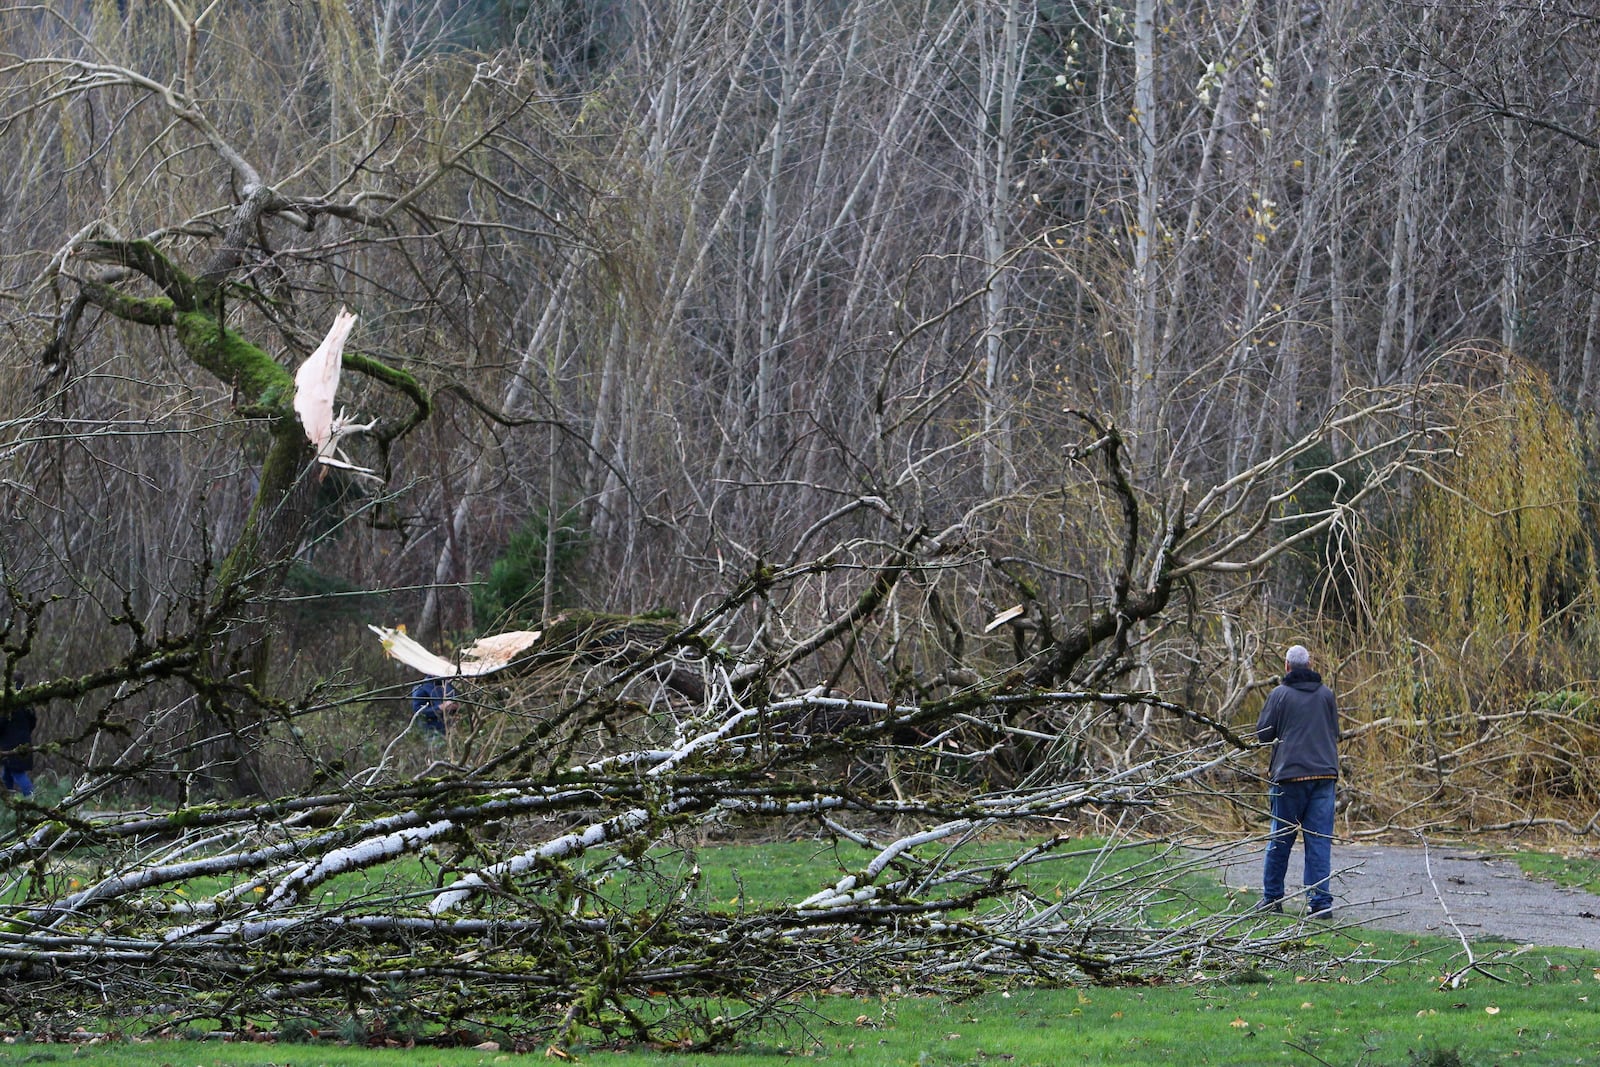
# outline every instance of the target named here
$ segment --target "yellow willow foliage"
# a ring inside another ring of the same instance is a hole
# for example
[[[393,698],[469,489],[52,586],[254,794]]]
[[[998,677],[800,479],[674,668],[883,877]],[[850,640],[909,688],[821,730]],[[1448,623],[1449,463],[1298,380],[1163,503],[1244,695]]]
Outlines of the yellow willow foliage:
[[[1555,401],[1543,376],[1525,368],[1486,409],[1487,418],[1462,439],[1459,458],[1446,473],[1444,486],[1429,486],[1418,497],[1416,549],[1420,572],[1414,577],[1435,590],[1446,633],[1458,626],[1534,636],[1543,625],[1547,584],[1565,565],[1569,553],[1583,534],[1577,497],[1586,475],[1579,436],[1572,420]]]
[[[1433,480],[1419,483],[1408,512],[1399,521],[1396,540],[1385,553],[1378,587],[1379,631],[1388,638],[1391,699],[1402,708],[1422,699],[1436,712],[1520,699],[1520,690],[1536,683],[1546,659],[1563,660],[1559,650],[1539,648],[1555,609],[1552,582],[1589,591],[1594,581],[1591,546],[1582,522],[1579,495],[1587,477],[1578,425],[1556,402],[1546,379],[1534,369],[1514,365],[1512,380],[1472,399],[1473,427],[1461,436],[1455,458],[1433,470]],[[1416,674],[1415,685],[1403,685],[1399,673]],[[1407,661],[1413,670],[1398,672],[1398,662]]]

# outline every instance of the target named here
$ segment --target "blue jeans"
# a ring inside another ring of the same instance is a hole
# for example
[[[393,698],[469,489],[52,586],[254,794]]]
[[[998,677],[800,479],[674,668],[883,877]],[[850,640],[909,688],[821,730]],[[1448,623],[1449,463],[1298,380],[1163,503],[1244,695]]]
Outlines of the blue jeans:
[[[18,769],[2,768],[0,772],[0,788],[18,793],[24,797],[31,797],[33,793],[33,785],[27,771]]]
[[[1305,781],[1272,783],[1270,796],[1273,824],[1265,859],[1263,882],[1263,899],[1270,904],[1279,900],[1285,895],[1285,878],[1296,835],[1303,835],[1304,859],[1304,883],[1310,912],[1332,907],[1333,901],[1329,888],[1331,865],[1331,847],[1335,813],[1335,779],[1318,779]]]

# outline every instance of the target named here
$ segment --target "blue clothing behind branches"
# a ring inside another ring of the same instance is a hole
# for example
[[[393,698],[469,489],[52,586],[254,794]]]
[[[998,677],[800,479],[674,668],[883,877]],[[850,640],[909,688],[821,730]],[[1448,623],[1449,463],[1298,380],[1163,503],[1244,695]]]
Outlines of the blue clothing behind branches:
[[[447,680],[435,677],[426,679],[415,687],[411,693],[413,721],[417,723],[425,734],[434,737],[442,737],[445,732],[446,702],[453,702],[455,698],[453,688]]]
[[[34,793],[30,773],[35,763],[31,748],[38,716],[31,706],[23,705],[14,708],[0,720],[0,787],[28,797]]]

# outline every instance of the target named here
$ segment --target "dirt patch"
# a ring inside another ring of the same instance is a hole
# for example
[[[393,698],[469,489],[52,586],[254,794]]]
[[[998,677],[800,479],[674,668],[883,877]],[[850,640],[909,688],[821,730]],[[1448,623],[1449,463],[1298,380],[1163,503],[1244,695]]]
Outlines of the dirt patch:
[[[1332,882],[1336,923],[1364,925],[1401,932],[1600,950],[1600,896],[1525,877],[1514,860],[1503,853],[1458,846],[1422,847],[1335,843]],[[1217,847],[1212,854],[1224,884],[1259,894],[1264,845],[1259,841]],[[1288,911],[1305,911],[1300,878],[1301,853],[1298,846],[1290,862]]]

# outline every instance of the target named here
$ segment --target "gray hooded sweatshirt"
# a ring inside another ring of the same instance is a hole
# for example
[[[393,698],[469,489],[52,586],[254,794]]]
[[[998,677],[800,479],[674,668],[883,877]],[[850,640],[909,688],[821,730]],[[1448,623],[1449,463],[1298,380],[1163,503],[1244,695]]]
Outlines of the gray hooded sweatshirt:
[[[1313,778],[1337,778],[1339,767],[1337,746],[1340,733],[1335,695],[1323,683],[1319,674],[1307,668],[1296,668],[1289,671],[1268,697],[1258,719],[1256,730],[1259,742],[1274,744],[1269,767],[1271,781],[1279,782]]]

